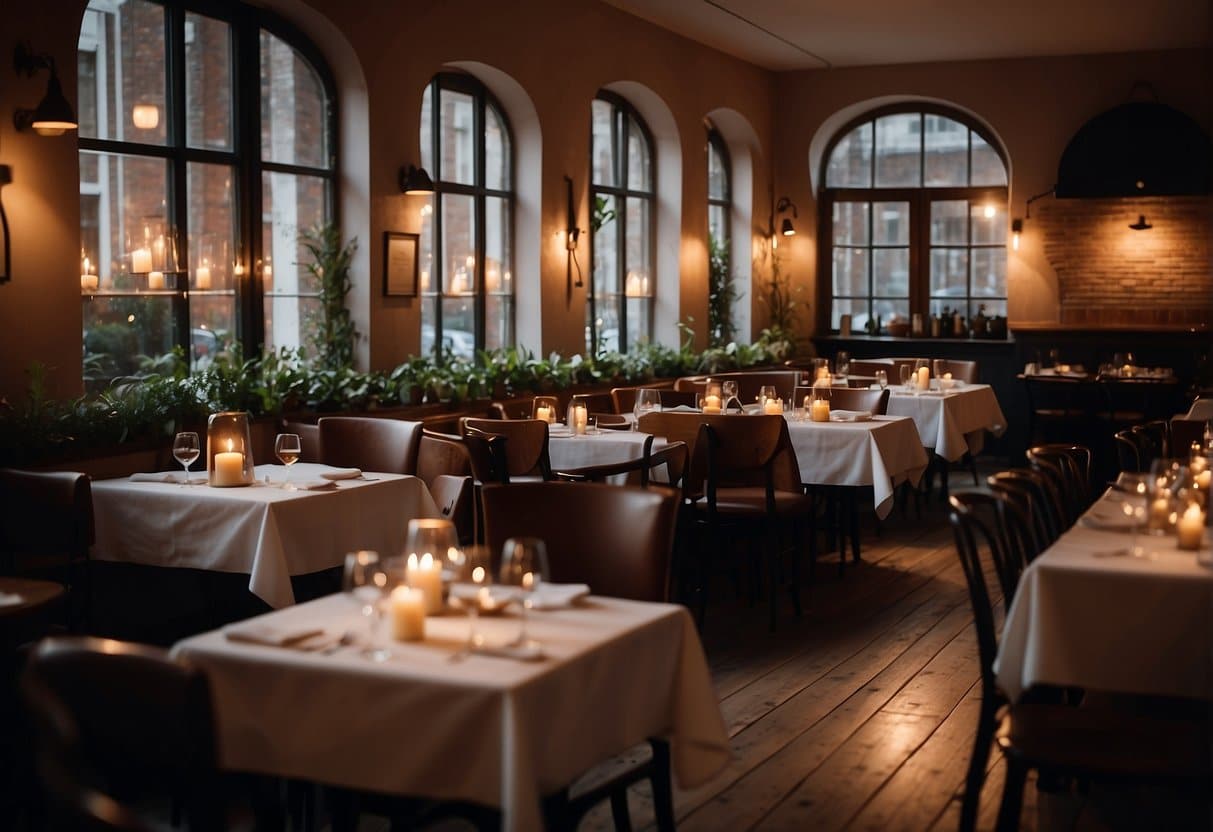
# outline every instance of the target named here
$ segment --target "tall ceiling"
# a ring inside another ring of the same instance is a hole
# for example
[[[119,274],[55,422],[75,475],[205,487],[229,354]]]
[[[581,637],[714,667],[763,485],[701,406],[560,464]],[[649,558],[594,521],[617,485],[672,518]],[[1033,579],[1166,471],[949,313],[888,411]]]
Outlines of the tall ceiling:
[[[1211,43],[1211,0],[881,0],[606,0],[618,8],[724,52],[775,71],[854,66],[1078,54],[1199,47]]]

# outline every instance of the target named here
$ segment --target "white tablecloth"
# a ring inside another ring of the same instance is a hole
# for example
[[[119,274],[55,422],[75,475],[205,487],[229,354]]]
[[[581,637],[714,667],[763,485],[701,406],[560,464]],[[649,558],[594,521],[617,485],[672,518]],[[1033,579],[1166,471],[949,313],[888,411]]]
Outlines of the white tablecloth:
[[[341,480],[329,491],[289,491],[262,483],[268,473],[273,484],[281,483],[285,469],[280,465],[256,466],[258,485],[234,488],[212,488],[205,485],[205,473],[193,472],[193,485],[157,482],[133,482],[125,478],[95,481],[92,486],[96,531],[94,559],[167,567],[182,567],[249,574],[249,590],[275,609],[295,603],[290,578],[341,565],[345,552],[365,548],[394,554],[402,548],[409,518],[440,516],[424,483],[415,477],[379,473],[367,474],[375,480]],[[297,462],[290,475],[296,483],[316,479],[326,466]]]
[[[873,486],[877,516],[886,517],[892,509],[897,485],[905,481],[917,484],[929,462],[912,420],[904,417],[879,416],[865,422],[831,422],[789,421],[789,434],[804,483],[818,485]]]
[[[1152,556],[1144,558],[1108,554],[1130,546],[1130,533],[1092,529],[1080,522],[1031,564],[1022,577],[1003,629],[996,670],[998,685],[1013,700],[1035,683],[1117,692],[1213,699],[1213,568],[1199,564],[1195,552],[1177,550],[1175,537],[1138,537]],[[1110,491],[1091,511],[1108,513],[1106,502],[1118,500]]]
[[[616,464],[640,458],[643,452],[643,444],[649,434],[633,431],[604,430],[598,433],[579,436],[566,436],[552,435],[549,440],[549,454],[553,470],[564,470],[595,465]],[[654,451],[665,444],[663,440],[654,440]]]
[[[541,829],[540,798],[565,786],[594,765],[654,735],[671,738],[674,773],[681,787],[692,787],[711,778],[730,758],[728,739],[694,624],[684,607],[591,597],[582,607],[531,614],[530,635],[541,642],[548,658],[536,663],[476,655],[455,663],[450,658],[466,638],[468,622],[460,616],[429,617],[425,643],[392,645],[393,657],[376,665],[350,646],[330,655],[230,642],[218,631],[181,641],[174,650],[207,670],[215,701],[221,766],[386,793],[468,801],[502,808],[507,830]],[[331,596],[259,617],[266,624],[320,626],[332,633],[363,627],[354,603],[341,596]],[[516,618],[481,618],[481,629],[490,643],[501,643],[517,634]]]
[[[950,461],[958,460],[967,452],[977,453],[982,448],[985,430],[999,436],[1005,431],[1007,423],[991,387],[985,384],[967,384],[962,388],[949,391],[934,390],[916,395],[892,389],[887,411],[889,415],[907,416],[913,419],[924,447],[932,448],[936,454]]]

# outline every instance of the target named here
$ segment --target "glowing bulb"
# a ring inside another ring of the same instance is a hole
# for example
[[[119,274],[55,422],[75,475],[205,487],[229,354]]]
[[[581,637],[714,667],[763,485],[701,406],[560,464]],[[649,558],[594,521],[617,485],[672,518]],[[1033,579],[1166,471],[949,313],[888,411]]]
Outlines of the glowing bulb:
[[[996,214],[996,210],[995,206],[991,204],[992,205],[986,205],[983,212],[985,218],[990,219],[994,218]]]

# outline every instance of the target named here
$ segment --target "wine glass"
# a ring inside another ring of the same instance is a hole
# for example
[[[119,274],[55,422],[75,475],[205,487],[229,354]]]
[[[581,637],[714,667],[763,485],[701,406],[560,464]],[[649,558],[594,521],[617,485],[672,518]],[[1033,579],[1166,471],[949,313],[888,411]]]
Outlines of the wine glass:
[[[519,633],[513,644],[526,650],[538,650],[540,645],[527,636],[527,611],[531,608],[535,591],[548,575],[546,548],[542,540],[531,537],[514,537],[506,541],[503,550],[499,575],[499,584],[516,588],[520,595],[522,610]]]
[[[634,408],[635,421],[634,425],[638,430],[638,424],[641,417],[646,414],[652,412],[657,412],[661,411],[660,395],[659,391],[653,388],[640,388],[637,392]]]
[[[300,435],[292,433],[281,433],[276,436],[274,450],[278,459],[286,468],[282,488],[288,490],[294,490],[294,486],[289,484],[290,467],[299,460],[302,451]]]
[[[911,378],[914,372],[913,368],[907,363],[899,364],[899,381],[902,386],[908,390],[911,389],[912,385]]]
[[[185,485],[190,485],[190,478],[189,469],[192,464],[200,455],[200,446],[198,433],[190,431],[186,431],[175,434],[173,446],[173,456],[184,467]]]
[[[943,378],[944,374],[946,371],[946,362],[942,359],[933,359],[932,364],[931,373],[934,378],[939,379]]]
[[[368,620],[369,645],[362,650],[362,655],[374,661],[381,662],[391,657],[390,649],[380,643],[379,632],[382,616],[382,602],[390,590],[391,581],[388,566],[375,551],[361,550],[346,555],[343,572],[342,591],[358,605],[361,615]]]
[[[836,353],[835,362],[835,366],[836,374],[842,377],[846,377],[849,373],[850,357],[848,352],[844,351],[840,351]]]
[[[1147,524],[1148,532],[1153,535],[1165,535],[1173,532],[1178,512],[1178,500],[1181,490],[1187,486],[1188,467],[1179,459],[1157,459],[1151,465],[1148,483],[1148,498],[1149,502]]]
[[[450,561],[458,559],[459,542],[454,524],[449,520],[437,518],[416,518],[408,522],[404,551],[406,555],[415,554],[420,559],[427,553],[434,559],[446,566]]]
[[[888,380],[886,371],[882,369],[875,371],[875,379],[881,390],[887,389]]]
[[[722,393],[724,398],[723,411],[727,411],[729,407],[729,402],[736,402],[739,408],[741,405],[738,395],[739,394],[738,383],[734,380],[725,380],[722,384]]]
[[[764,385],[759,388],[758,401],[761,406],[765,407],[767,400],[777,398],[778,396],[775,386],[771,385]]]
[[[1126,494],[1121,508],[1130,523],[1131,542],[1128,552],[1131,556],[1140,558],[1145,556],[1145,550],[1139,545],[1138,538],[1141,524],[1145,520],[1147,512],[1147,498],[1149,475],[1134,473],[1123,473],[1117,483]]]
[[[466,610],[469,617],[468,639],[462,653],[470,653],[483,644],[483,637],[477,630],[478,615],[482,607],[487,609],[493,606],[490,587],[492,582],[491,565],[491,553],[487,546],[477,545],[448,550],[446,565],[452,580],[450,595],[451,606]]]

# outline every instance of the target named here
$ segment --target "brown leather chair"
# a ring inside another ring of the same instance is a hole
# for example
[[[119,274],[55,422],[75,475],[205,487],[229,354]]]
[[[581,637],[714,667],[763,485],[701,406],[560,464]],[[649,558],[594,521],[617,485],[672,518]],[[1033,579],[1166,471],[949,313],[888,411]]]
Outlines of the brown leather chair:
[[[874,377],[878,370],[883,370],[886,374],[887,380],[893,384],[898,383],[897,368],[892,359],[854,359],[850,361],[849,375],[868,377]]]
[[[425,482],[435,503],[444,517],[452,521],[456,527],[461,543],[471,543],[474,537],[473,499],[474,495],[471,460],[467,445],[457,437],[448,436],[428,430],[423,430],[418,451],[416,475]]]
[[[953,379],[962,381],[968,384],[975,384],[979,382],[979,366],[977,361],[967,360],[940,359],[940,374],[950,373]]]
[[[489,414],[490,418],[502,420],[525,419],[532,419],[534,396],[502,402],[495,401],[490,404]]]
[[[735,372],[714,374],[709,377],[714,381],[736,380],[738,387],[738,397],[744,406],[757,402],[761,386],[774,386],[778,396],[785,401],[789,401],[793,396],[795,388],[802,385],[806,375],[799,370],[789,369],[746,372]]]
[[[890,393],[888,389],[829,388],[830,403],[831,409],[869,412],[873,415],[886,415]]]
[[[466,436],[472,429],[483,433],[505,437],[506,481],[512,482],[524,478],[548,480],[553,479],[548,449],[548,424],[543,421],[531,419],[498,420],[463,417],[460,421],[460,432]]]
[[[626,431],[631,430],[631,423],[624,415],[620,414],[600,412],[591,412],[588,417],[599,429],[612,430],[619,430]]]
[[[73,637],[45,639],[33,650],[22,678],[23,697],[34,718],[39,775],[48,794],[52,819],[69,829],[153,829],[141,808],[153,799],[170,798],[177,802],[191,831],[228,829],[217,770],[212,707],[208,683],[202,671],[172,661],[162,649],[105,639]]]
[[[590,393],[576,394],[571,397],[570,403],[579,403],[585,406],[588,414],[603,413],[616,413],[614,406],[614,398],[610,392],[604,393]]]
[[[0,469],[0,572],[16,576],[52,579],[68,586],[68,626],[87,625],[92,607],[89,549],[95,539],[94,519],[90,477],[82,473],[31,471],[16,469]]]
[[[354,467],[369,471],[400,474],[412,474],[416,471],[417,458],[423,427],[421,422],[369,417],[323,417],[318,422],[321,440],[321,460],[324,464],[339,467]]]

